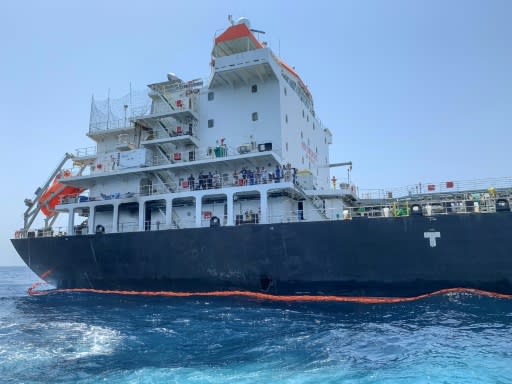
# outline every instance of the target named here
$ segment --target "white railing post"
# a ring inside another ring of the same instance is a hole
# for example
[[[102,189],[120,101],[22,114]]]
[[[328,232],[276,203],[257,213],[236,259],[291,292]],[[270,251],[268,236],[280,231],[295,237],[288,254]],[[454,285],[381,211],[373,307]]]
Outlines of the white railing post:
[[[197,197],[196,195],[196,202],[195,200],[196,205],[195,214],[195,226],[199,228],[200,227],[201,227],[202,200],[202,195],[198,195]]]
[[[90,206],[89,210],[88,225],[88,233],[90,234],[94,234],[95,232],[94,224],[95,220],[95,208],[94,206]]]
[[[268,201],[267,190],[262,190],[260,193],[260,223],[263,224],[267,224],[268,222]]]
[[[173,199],[172,198],[168,198],[165,200],[166,202],[165,221],[168,229],[172,228],[172,214],[173,216],[172,207],[172,203]]]
[[[144,215],[145,211],[144,206],[144,201],[139,201],[139,216],[138,225],[139,231],[143,231],[145,230],[144,223]]]
[[[233,226],[234,224],[234,208],[233,193],[226,193],[227,203],[227,225],[229,226]]]
[[[74,235],[74,211],[73,209],[69,209],[68,212],[68,229],[67,231],[68,235]]]
[[[119,207],[119,203],[114,203],[113,205],[113,209],[112,228],[112,233],[117,233],[118,231],[118,225]]]

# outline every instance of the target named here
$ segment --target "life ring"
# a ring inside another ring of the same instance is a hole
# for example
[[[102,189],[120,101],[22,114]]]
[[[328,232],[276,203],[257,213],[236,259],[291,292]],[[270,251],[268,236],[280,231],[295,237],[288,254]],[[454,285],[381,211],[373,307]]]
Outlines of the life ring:
[[[99,233],[104,233],[105,231],[105,227],[103,225],[99,224],[96,227],[96,231],[94,232]]]
[[[210,223],[210,227],[219,227],[220,225],[220,220],[217,216],[213,216],[212,218],[211,216]]]

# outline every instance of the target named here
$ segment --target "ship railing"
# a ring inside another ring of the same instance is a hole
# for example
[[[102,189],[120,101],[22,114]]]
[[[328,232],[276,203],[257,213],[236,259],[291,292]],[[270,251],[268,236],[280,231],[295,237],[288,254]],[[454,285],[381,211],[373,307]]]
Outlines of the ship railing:
[[[170,158],[164,158],[161,156],[155,156],[153,160],[152,164],[146,164],[149,166],[155,166],[169,164],[169,162],[176,163],[184,163],[202,160],[212,160],[220,158],[233,157],[249,153],[272,152],[276,154],[280,157],[280,151],[276,149],[263,150],[263,146],[261,150],[257,144],[243,144],[235,148],[225,145],[220,145],[201,148],[185,151],[170,152]]]
[[[118,232],[135,232],[139,231],[139,223],[137,222],[120,222],[118,225]]]
[[[174,211],[173,215],[175,218],[169,225],[170,230],[171,229],[179,229],[190,228],[194,228],[196,227],[195,218],[191,217],[186,217],[180,216],[177,220],[177,216],[175,212]]]
[[[149,85],[150,89],[160,92],[165,93],[169,93],[173,94],[182,91],[192,91],[199,90],[202,86],[208,82],[208,79],[197,78],[189,81],[177,81],[169,83],[161,83],[153,84]]]
[[[214,173],[212,178],[206,178],[201,182],[196,176],[193,183],[188,179],[182,179],[178,182],[164,183],[154,184],[150,186],[141,188],[139,191],[140,194],[145,196],[150,195],[167,194],[171,190],[175,192],[181,192],[205,190],[212,190],[233,187],[248,187],[265,184],[271,184],[285,182],[291,182],[293,178],[291,174],[285,174],[285,177],[276,178],[272,176],[272,178],[260,176],[258,177],[254,176],[251,178],[242,178],[239,172],[237,179],[232,174],[228,173],[223,173],[216,177]]]
[[[240,147],[237,149],[231,147],[218,145],[220,146],[217,146],[208,147],[185,151],[168,152],[165,157],[161,155],[156,154],[145,163],[144,167],[158,166],[171,164],[190,163],[200,160],[211,160],[223,158],[229,158],[249,153],[268,152],[272,152],[280,157],[280,152],[276,150],[260,151],[257,149],[250,148],[241,150]],[[116,166],[111,166],[107,165],[102,167],[103,168],[86,169],[89,171],[82,174],[99,173],[104,173],[117,172],[121,169],[129,169],[127,168],[120,168]],[[69,170],[76,173],[79,168],[73,168]],[[187,136],[185,132],[182,136]],[[192,135],[193,138],[198,136]]]
[[[268,215],[268,223],[293,223],[302,221],[301,217],[305,217],[303,216],[305,215],[301,216],[300,211],[290,211],[282,214],[272,215]]]
[[[441,194],[445,194],[469,192],[485,192],[489,190],[508,189],[512,189],[512,177],[501,177],[497,178],[490,178],[470,180],[456,180],[441,182],[436,182],[420,183],[401,187],[382,189],[360,189],[358,194],[361,199],[388,199],[414,197],[421,195],[426,196]]]
[[[268,215],[268,223],[291,223],[307,221],[318,221],[335,220],[339,220],[343,218],[343,209],[339,208],[307,208],[309,209],[296,210],[292,210],[284,212],[280,214]]]
[[[268,223],[286,223],[306,221],[317,221],[332,220],[348,220],[360,218],[376,219],[383,218],[394,218],[410,216],[429,216],[463,214],[484,214],[500,212],[510,212],[512,205],[512,195],[507,198],[503,197],[492,197],[483,193],[479,200],[468,199],[454,200],[440,200],[428,202],[416,202],[412,203],[396,202],[353,207],[317,209],[292,210],[278,214],[268,216]]]
[[[95,146],[91,146],[89,147],[79,148],[75,150],[75,157],[80,158],[86,157],[95,156],[97,152],[97,147]]]
[[[86,194],[74,195],[65,196],[60,198],[59,205],[75,204],[80,203],[92,202],[97,201],[104,201],[122,199],[126,199],[135,197],[140,194],[138,194],[131,192],[124,193],[119,193],[107,194],[103,193],[98,196],[90,196]]]
[[[149,166],[155,166],[169,164],[169,162],[176,163],[183,163],[209,159],[212,160],[217,158],[232,157],[240,154],[235,149],[225,146],[218,146],[216,147],[210,147],[202,148],[186,151],[182,151],[170,152],[170,159],[165,159],[160,156],[154,156],[153,163]]]
[[[211,190],[235,187],[248,187],[265,184],[271,184],[291,181],[285,178],[271,180],[265,179],[256,179],[252,181],[247,179],[239,179],[236,181],[233,179],[222,180],[218,181],[213,178],[211,185],[207,180],[201,185],[197,180],[192,187],[188,180],[184,180],[180,183],[170,182],[172,183],[162,183],[150,185],[144,187],[140,187],[137,192],[116,193],[110,194],[103,194],[99,196],[84,196],[86,195],[60,197],[59,205],[63,205],[112,200],[132,198],[140,196],[149,196],[180,192],[184,192],[204,190]]]
[[[78,225],[74,226],[73,231],[73,235],[85,235],[89,234],[89,230],[87,225],[85,225],[81,224],[83,225]],[[86,222],[84,223],[86,224]]]
[[[194,128],[190,129],[187,127],[181,128],[178,126],[176,127],[169,127],[167,132],[163,128],[145,133],[143,137],[143,141],[149,141],[163,139],[178,137],[188,137],[186,136],[193,137],[199,140],[197,132]]]
[[[144,221],[142,231],[139,227],[139,222],[127,222],[119,223],[118,228],[118,232],[127,232],[150,231],[155,231],[171,229],[179,229],[175,222],[168,223],[164,220],[160,220],[154,221],[148,220]],[[195,227],[195,219],[192,219],[186,220],[180,220],[179,222],[180,228],[191,228]]]
[[[220,145],[207,147],[184,151],[167,151],[163,154],[156,154],[148,160],[145,164],[139,167],[146,167],[185,163],[190,163],[201,160],[212,160],[226,158],[230,158],[250,153],[270,152],[276,155],[278,159],[281,159],[281,152],[277,149],[266,149],[260,148],[255,144],[244,144],[235,148],[225,145]],[[128,168],[121,168],[115,164],[115,161],[111,160],[103,164],[93,165],[84,169],[76,166],[68,170],[74,175],[81,170],[83,176],[100,173],[106,173],[117,172]],[[77,149],[77,157],[97,155],[97,151],[95,147]],[[187,136],[186,131],[180,136]],[[127,143],[128,147],[132,144]],[[192,137],[198,137],[192,134]]]
[[[174,92],[169,92],[168,86],[153,85],[149,94],[151,96],[159,96],[164,101],[167,108],[157,104],[153,104],[151,112],[146,116],[151,116],[151,114],[167,113],[170,107],[172,111],[189,111],[197,113],[199,104],[196,94],[199,93],[199,89],[187,91],[188,95],[179,96],[181,94]]]
[[[119,119],[90,123],[89,129],[89,133],[105,131],[109,130],[122,129],[129,129],[135,127],[134,121],[129,118],[123,118]]]
[[[15,238],[34,238],[49,237],[53,237],[66,236],[67,232],[66,228],[62,227],[54,227],[52,228],[31,229],[27,230],[22,229],[15,231]]]
[[[397,202],[389,204],[361,206],[359,207],[345,207],[342,212],[338,212],[334,215],[327,215],[332,219],[350,219],[363,217],[368,218],[381,218],[400,217],[417,215],[418,216],[428,216],[477,213],[494,213],[498,211],[510,211],[511,199],[504,199],[488,197],[484,197],[479,200],[443,200],[427,202],[414,202],[410,204]]]
[[[141,187],[135,192],[116,193],[108,194],[104,193],[99,196],[88,196],[83,194],[76,196],[66,196],[61,198],[59,204],[62,205],[122,199],[132,198],[140,196],[149,196],[180,192],[184,192],[204,190],[211,190],[235,187],[249,187],[266,184],[278,184],[282,182],[290,182],[294,179],[291,174],[285,173],[285,177],[275,178],[273,175],[272,178],[262,176],[250,178],[243,178],[239,172],[236,180],[232,174],[224,173],[218,177],[213,177],[210,182],[210,178],[204,179],[202,183],[196,178],[193,184],[187,179],[183,179],[179,182],[158,183]]]
[[[148,220],[144,222],[144,230],[147,231],[155,231],[160,230],[169,229],[169,227],[166,223],[165,220],[161,220],[153,221]]]
[[[165,220],[157,221],[148,221],[150,220],[144,222],[144,231],[154,231],[171,229],[196,228],[195,222],[195,218],[191,218],[187,219],[181,219],[178,221],[171,220],[168,224]]]

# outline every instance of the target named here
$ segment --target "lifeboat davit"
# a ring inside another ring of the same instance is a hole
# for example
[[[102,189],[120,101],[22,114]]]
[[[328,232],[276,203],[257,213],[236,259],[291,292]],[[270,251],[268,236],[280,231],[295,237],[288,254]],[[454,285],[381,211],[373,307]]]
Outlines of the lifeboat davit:
[[[59,179],[63,177],[68,177],[72,176],[71,171],[66,170],[61,173],[57,175],[52,183],[41,196],[38,200],[39,205],[41,210],[45,216],[50,217],[55,215],[55,206],[61,203],[62,198],[70,196],[76,196],[85,190],[84,189],[65,185],[59,182]]]

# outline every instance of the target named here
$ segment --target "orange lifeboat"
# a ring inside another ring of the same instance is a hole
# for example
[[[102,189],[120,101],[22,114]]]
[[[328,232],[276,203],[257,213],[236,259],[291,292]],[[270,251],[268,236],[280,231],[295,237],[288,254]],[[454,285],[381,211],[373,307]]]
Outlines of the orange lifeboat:
[[[61,198],[71,196],[76,196],[85,190],[84,189],[65,185],[59,182],[60,177],[68,177],[72,176],[71,171],[65,169],[61,174],[57,175],[52,183],[41,196],[38,200],[39,205],[41,210],[45,216],[50,217],[55,214],[55,206],[61,203]]]

